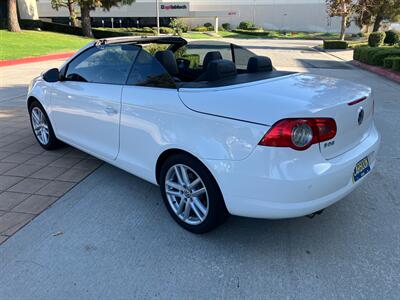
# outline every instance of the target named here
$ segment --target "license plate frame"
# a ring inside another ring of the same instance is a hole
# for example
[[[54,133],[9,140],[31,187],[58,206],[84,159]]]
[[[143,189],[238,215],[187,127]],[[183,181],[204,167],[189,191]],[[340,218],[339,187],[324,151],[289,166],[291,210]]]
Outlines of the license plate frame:
[[[368,156],[357,162],[354,168],[352,179],[353,179],[353,183],[357,182],[359,180],[369,173],[371,170],[368,158]]]

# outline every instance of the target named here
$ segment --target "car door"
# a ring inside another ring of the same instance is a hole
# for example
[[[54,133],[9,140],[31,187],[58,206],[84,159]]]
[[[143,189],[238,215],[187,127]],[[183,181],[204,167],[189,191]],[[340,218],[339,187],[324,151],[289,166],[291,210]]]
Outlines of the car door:
[[[150,181],[154,179],[154,166],[163,144],[169,143],[170,139],[167,135],[163,134],[168,127],[169,122],[174,122],[179,111],[176,111],[177,103],[183,106],[179,98],[177,89],[174,80],[154,57],[145,50],[141,50],[136,60],[126,85],[123,89],[122,94],[121,124],[120,131],[120,151],[117,160],[120,166],[126,170]],[[168,133],[173,136],[173,132]]]
[[[75,58],[67,65],[63,80],[55,83],[52,88],[51,99],[51,113],[56,133],[60,139],[105,159],[115,159],[119,149],[119,126],[121,107],[121,96],[122,88],[126,81],[132,65],[140,48],[133,45],[126,45],[110,44],[90,48]]]

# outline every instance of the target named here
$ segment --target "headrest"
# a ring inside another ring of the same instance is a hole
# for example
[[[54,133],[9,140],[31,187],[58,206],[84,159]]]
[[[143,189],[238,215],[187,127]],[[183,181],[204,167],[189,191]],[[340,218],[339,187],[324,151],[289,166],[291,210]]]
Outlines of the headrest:
[[[175,57],[172,51],[168,50],[164,50],[166,51],[159,51],[154,54],[155,58],[161,63],[168,73],[172,76],[178,75],[179,72],[178,69]]]
[[[235,76],[237,75],[237,72],[235,64],[232,61],[228,60],[218,59],[220,60],[214,60],[210,62],[209,62],[206,73],[205,72],[206,76],[205,76],[207,81],[214,81],[225,78]]]
[[[203,60],[203,71],[206,71],[207,67],[210,62],[214,60],[218,60],[222,59],[222,56],[220,52],[218,51],[211,51],[206,54]]]
[[[247,71],[248,73],[267,72],[273,71],[272,63],[270,59],[270,58],[263,56],[254,56],[249,58],[247,67]]]

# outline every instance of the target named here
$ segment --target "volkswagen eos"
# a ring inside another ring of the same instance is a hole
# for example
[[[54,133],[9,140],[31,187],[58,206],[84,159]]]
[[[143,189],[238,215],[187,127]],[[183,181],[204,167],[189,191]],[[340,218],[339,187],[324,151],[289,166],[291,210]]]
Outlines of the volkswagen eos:
[[[66,143],[159,186],[167,209],[176,222],[189,231],[197,233],[207,232],[222,223],[229,214],[257,218],[289,218],[315,214],[346,196],[363,182],[375,165],[380,137],[373,120],[374,104],[370,88],[343,80],[304,73],[277,71],[268,57],[258,56],[247,49],[234,44],[219,42],[188,42],[181,37],[124,37],[98,40],[90,43],[65,62],[60,69],[51,69],[32,81],[27,98],[27,105],[34,135],[43,149],[52,150]]]

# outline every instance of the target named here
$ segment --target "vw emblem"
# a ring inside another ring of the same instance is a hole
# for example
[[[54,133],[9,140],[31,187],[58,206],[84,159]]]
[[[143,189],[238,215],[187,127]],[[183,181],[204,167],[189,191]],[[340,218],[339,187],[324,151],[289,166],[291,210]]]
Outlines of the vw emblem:
[[[364,110],[361,106],[358,112],[358,124],[361,125],[364,119]]]

